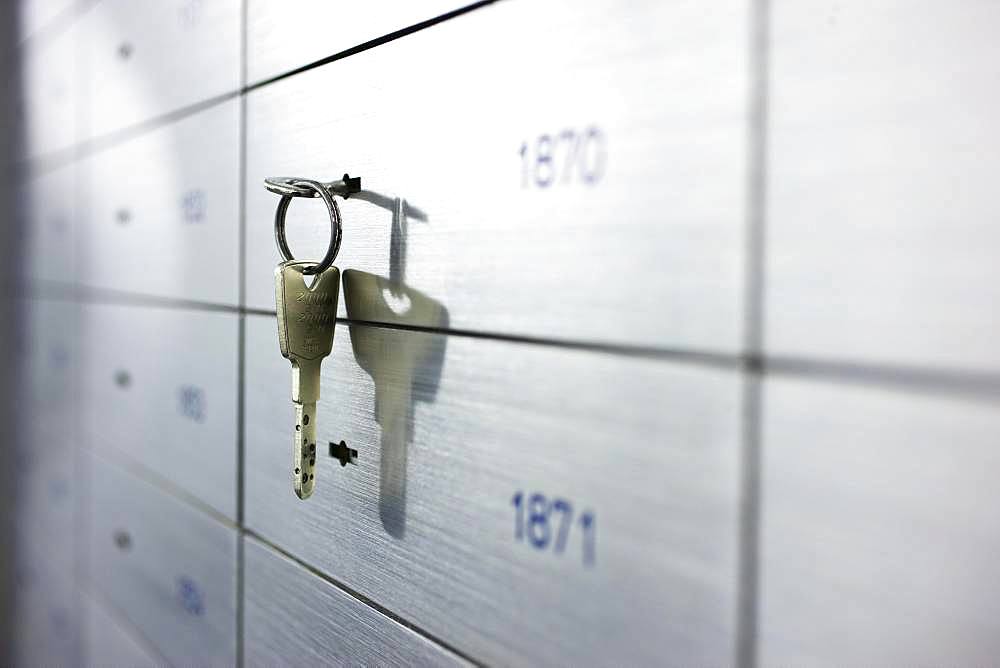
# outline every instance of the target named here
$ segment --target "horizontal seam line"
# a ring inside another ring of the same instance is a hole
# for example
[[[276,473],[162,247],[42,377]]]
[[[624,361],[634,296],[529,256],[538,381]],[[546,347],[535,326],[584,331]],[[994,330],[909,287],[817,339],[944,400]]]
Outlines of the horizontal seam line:
[[[472,330],[436,328],[405,324],[362,320],[337,317],[337,324],[362,326],[430,334],[534,345],[621,355],[695,362],[710,366],[729,368],[737,368],[740,364],[740,355],[689,349],[672,349],[623,344],[579,341]]]
[[[218,311],[240,313],[245,311],[237,305],[144,294],[101,288],[94,288],[64,283],[48,282],[26,286],[32,297],[41,300],[51,299],[84,303],[128,305],[180,309]]]
[[[995,397],[1000,395],[1000,373],[978,372],[960,369],[932,368],[835,360],[826,360],[777,354],[728,353],[693,349],[669,348],[568,340],[472,330],[432,328],[406,324],[339,318],[335,321],[340,325],[373,327],[436,335],[532,345],[692,364],[708,368],[742,370],[748,373],[830,380],[871,386],[898,387],[939,394]],[[277,312],[272,310],[154,296],[61,284],[50,283],[48,287],[55,299],[63,298],[80,303],[100,303],[222,312],[275,318]]]
[[[233,530],[238,530],[241,525],[237,522],[201,499],[195,494],[184,489],[168,478],[139,461],[117,446],[113,445],[105,447],[97,447],[89,446],[85,449],[91,458],[96,458],[103,465],[112,467],[138,478],[175,499],[182,501],[189,507],[198,511],[221,525]]]
[[[244,535],[249,537],[257,542],[262,546],[282,556],[357,601],[392,621],[397,623],[426,640],[454,654],[464,660],[474,665],[480,666],[485,665],[462,651],[419,626],[400,616],[396,613],[323,571],[311,565],[295,555],[282,548],[248,527],[242,525],[241,530]]]
[[[242,523],[231,520],[193,495],[144,465],[129,458],[108,457],[106,453],[90,448],[92,457],[98,458],[103,465],[111,466],[148,484],[194,511],[201,513],[221,526],[250,537],[282,555],[356,600],[432,643],[475,665],[483,665],[451,645],[388,609],[380,604],[274,544]]]
[[[377,47],[494,3],[499,0],[482,0],[477,2],[387,34],[267,79],[237,88],[161,114],[49,153],[28,157],[12,163],[9,169],[19,176],[32,177],[53,171],[152,131],[272,84]]]
[[[696,362],[710,366],[736,369],[741,363],[739,355],[708,351],[661,348],[624,344],[579,341],[471,330],[435,328],[408,324],[361,320],[337,317],[335,322],[339,325],[372,327],[427,334],[526,344],[640,357]],[[73,302],[140,306],[211,311],[276,318],[276,311],[272,310],[137,294],[103,289],[79,288],[68,285],[54,289],[53,298],[64,297]]]
[[[482,0],[477,2],[445,13],[392,32],[317,60],[251,84],[243,89],[244,94],[291,77],[371,49],[417,32],[491,4],[498,0]]]
[[[57,170],[106,150],[123,144],[139,137],[240,97],[241,91],[237,90],[220,94],[113,131],[109,133],[42,155],[29,157],[11,164],[10,169],[17,175],[22,175],[29,181],[40,175]]]
[[[22,39],[14,48],[22,61],[26,54],[46,48],[66,31],[73,27],[81,17],[98,4],[99,0],[85,0],[72,3],[50,19],[50,20]]]
[[[173,666],[156,643],[150,638],[146,634],[123,608],[113,600],[107,590],[99,589],[100,584],[89,572],[78,585],[80,591],[80,595],[88,597],[93,605],[100,606],[109,617],[137,644],[152,658],[163,662],[168,666]]]

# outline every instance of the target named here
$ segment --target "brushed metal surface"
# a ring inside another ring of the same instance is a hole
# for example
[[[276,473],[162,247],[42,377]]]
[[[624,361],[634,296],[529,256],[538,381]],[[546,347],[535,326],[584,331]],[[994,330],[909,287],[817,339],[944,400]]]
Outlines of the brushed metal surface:
[[[96,667],[121,668],[141,668],[170,665],[164,660],[155,656],[142,640],[138,638],[127,622],[123,622],[115,613],[86,593],[81,593],[80,597],[84,614],[83,649],[84,665]]]
[[[1000,135],[995,129],[1000,111],[1000,88],[990,84],[1000,78],[1000,4],[985,0],[957,3],[897,0],[839,2],[812,0],[805,2],[776,2],[772,12],[771,80],[768,107],[766,338],[770,352],[891,363],[1000,369],[1000,341],[995,334],[1000,323],[995,306],[1000,299],[1000,264],[996,260],[1000,206],[995,195],[995,175],[1000,168]]]
[[[19,399],[16,424],[9,427],[7,464],[12,467],[14,483],[8,491],[7,502],[13,506],[10,540],[16,541],[19,550],[45,555],[51,567],[72,573],[77,555],[75,538],[81,515],[77,510],[80,488],[77,475],[77,454],[75,388],[78,353],[75,339],[77,306],[69,302],[25,300],[20,303],[19,316],[22,326],[19,349],[14,352],[20,363],[17,394]]]
[[[62,448],[66,455],[59,451],[58,456],[48,455],[37,457],[25,468],[19,466],[14,499],[7,495],[7,503],[14,502],[14,533],[6,538],[17,542],[19,550],[27,550],[34,554],[44,554],[53,567],[72,573],[78,556],[76,538],[78,524],[82,519],[82,514],[76,508],[81,491],[78,486],[75,451]],[[44,449],[48,443],[42,441],[33,441],[36,447]]]
[[[247,302],[251,307],[273,309],[271,273],[279,258],[271,232],[277,198],[262,187],[265,177],[290,174],[329,179],[350,171],[367,191],[343,203],[344,241],[337,265],[396,277],[447,306],[455,328],[525,335],[730,350],[738,349],[741,335],[747,87],[747,2],[716,2],[710,12],[700,2],[632,2],[627,12],[611,0],[594,2],[499,3],[250,93],[247,100]],[[606,137],[606,172],[600,182],[587,186],[571,168],[570,179],[544,189],[522,186],[521,144],[570,129],[582,133],[592,126]],[[296,201],[289,210],[288,238],[297,258],[318,259],[327,249],[328,220],[317,201]]]
[[[83,443],[112,457],[138,462],[232,519],[236,517],[236,483],[238,318],[235,314],[135,306],[87,304],[81,310],[82,355],[80,385],[80,426]]]
[[[89,587],[122,613],[172,665],[234,665],[236,649],[236,531],[96,455],[89,460],[91,468],[90,484]]]
[[[79,57],[81,33],[75,25],[47,40],[22,48],[19,55],[22,59],[19,73],[9,73],[5,98],[22,100],[23,107],[15,112],[23,130],[16,154],[5,157],[34,157],[69,148],[78,141],[83,131],[80,120],[88,94],[89,69],[86,65],[86,60]],[[20,82],[20,90],[14,87]]]
[[[391,666],[463,666],[468,664],[454,655],[366,605],[249,536],[245,543],[245,660],[248,666],[368,665]]]
[[[19,26],[19,35],[22,41],[31,36],[39,30],[51,26],[54,20],[61,19],[67,11],[71,11],[75,8],[81,8],[93,3],[97,0],[19,0],[18,5],[17,18]]]
[[[246,322],[246,524],[258,534],[455,647],[489,664],[663,663],[725,665],[733,662],[735,606],[740,377],[735,373],[581,351],[362,326],[339,327],[333,352],[324,365],[319,442],[344,441],[359,452],[357,466],[345,467],[325,456],[317,464],[324,483],[307,503],[291,493],[286,467],[292,410],[287,401],[287,363],[277,353],[273,318],[252,316]],[[569,499],[579,512],[591,509],[597,516],[597,561],[589,568],[582,559],[579,534],[572,535],[562,556],[515,540],[514,494],[519,491]],[[419,304],[420,319],[434,318],[433,300],[405,286],[353,299],[350,274],[345,274],[345,298],[354,316],[375,316],[404,302]]]
[[[995,405],[933,396],[901,394],[883,390],[772,378],[766,381],[764,397],[759,665],[987,665],[1000,653],[1000,609],[994,584],[1000,575],[995,555],[1000,547],[1000,509],[996,502],[995,482],[1000,471],[1000,416]]]
[[[52,281],[71,284],[75,279],[76,199],[76,163],[70,163],[62,167],[42,174],[22,184],[19,191],[17,219],[21,221],[25,236],[24,253],[20,259],[24,275],[30,281]]]
[[[254,83],[307,64],[471,3],[466,0],[372,0],[349,7],[326,0],[286,0],[279,3],[272,0],[247,0],[247,58],[248,82]]]
[[[238,89],[240,82],[241,1],[237,0],[103,0],[80,19],[83,54],[89,64],[91,77],[86,136],[99,136]]]
[[[25,401],[19,405],[19,426],[31,442],[23,443],[28,453],[40,456],[57,453],[61,456],[76,445],[70,436],[76,429],[76,383],[79,366],[80,347],[78,337],[80,306],[70,301],[34,299],[25,299],[19,303],[18,316],[21,322],[23,338],[10,344],[15,345],[21,373],[19,394]]]
[[[162,127],[79,162],[83,201],[78,235],[81,283],[89,286],[152,295],[235,305],[238,300],[239,206],[239,102],[234,100]]]
[[[11,602],[16,613],[10,616],[11,625],[10,636],[12,645],[10,654],[15,666],[73,666],[81,664],[81,623],[79,594],[74,583],[74,571],[48,561],[49,551],[31,552],[18,545],[13,563],[8,562],[7,567],[13,570],[14,589]]]

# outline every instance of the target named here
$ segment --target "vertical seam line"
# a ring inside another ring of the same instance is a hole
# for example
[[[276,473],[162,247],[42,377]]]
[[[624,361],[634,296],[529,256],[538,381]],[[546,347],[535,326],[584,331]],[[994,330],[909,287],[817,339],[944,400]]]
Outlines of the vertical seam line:
[[[762,449],[761,440],[763,360],[765,281],[765,271],[768,91],[769,69],[768,57],[769,41],[770,0],[752,0],[749,7],[747,150],[746,163],[746,196],[744,323],[745,362],[743,368],[741,420],[742,434],[738,553],[736,664],[747,668],[756,668],[758,656]]]

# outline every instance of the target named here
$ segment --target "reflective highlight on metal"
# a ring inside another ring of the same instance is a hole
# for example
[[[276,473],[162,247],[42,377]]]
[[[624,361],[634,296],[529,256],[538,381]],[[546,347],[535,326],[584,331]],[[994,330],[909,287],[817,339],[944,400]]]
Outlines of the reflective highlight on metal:
[[[287,182],[292,186],[303,187],[313,192],[324,201],[330,215],[331,231],[330,243],[327,252],[322,260],[314,266],[301,268],[301,273],[308,275],[319,274],[329,268],[335,260],[340,248],[342,233],[341,217],[339,209],[330,191],[323,183],[317,181],[305,179],[281,179],[280,182]],[[287,243],[285,232],[285,219],[288,207],[293,197],[300,196],[295,194],[283,194],[275,214],[275,238],[280,253],[284,261],[294,261],[295,259]]]

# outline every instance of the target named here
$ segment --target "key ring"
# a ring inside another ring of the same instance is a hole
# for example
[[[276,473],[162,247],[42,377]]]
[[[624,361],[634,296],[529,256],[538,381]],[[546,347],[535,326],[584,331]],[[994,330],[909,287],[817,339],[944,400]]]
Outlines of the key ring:
[[[301,179],[293,177],[270,177],[264,180],[266,189],[273,193],[283,196],[288,195],[298,197],[309,197],[314,198],[319,196],[315,191],[298,183]],[[342,196],[346,199],[351,195],[361,191],[361,177],[352,178],[346,172],[341,180],[329,182],[319,182],[330,193]]]
[[[330,244],[326,254],[320,262],[311,267],[302,268],[302,273],[308,275],[321,273],[332,265],[339,251],[342,235],[342,219],[337,205],[326,185],[318,181],[294,178],[267,179],[268,189],[277,192],[270,187],[271,180],[291,187],[297,193],[301,191],[312,192],[323,200],[329,212],[331,227]],[[287,243],[285,232],[285,218],[288,207],[294,197],[305,195],[282,192],[275,216],[275,237],[280,254],[285,261],[295,260]]]

